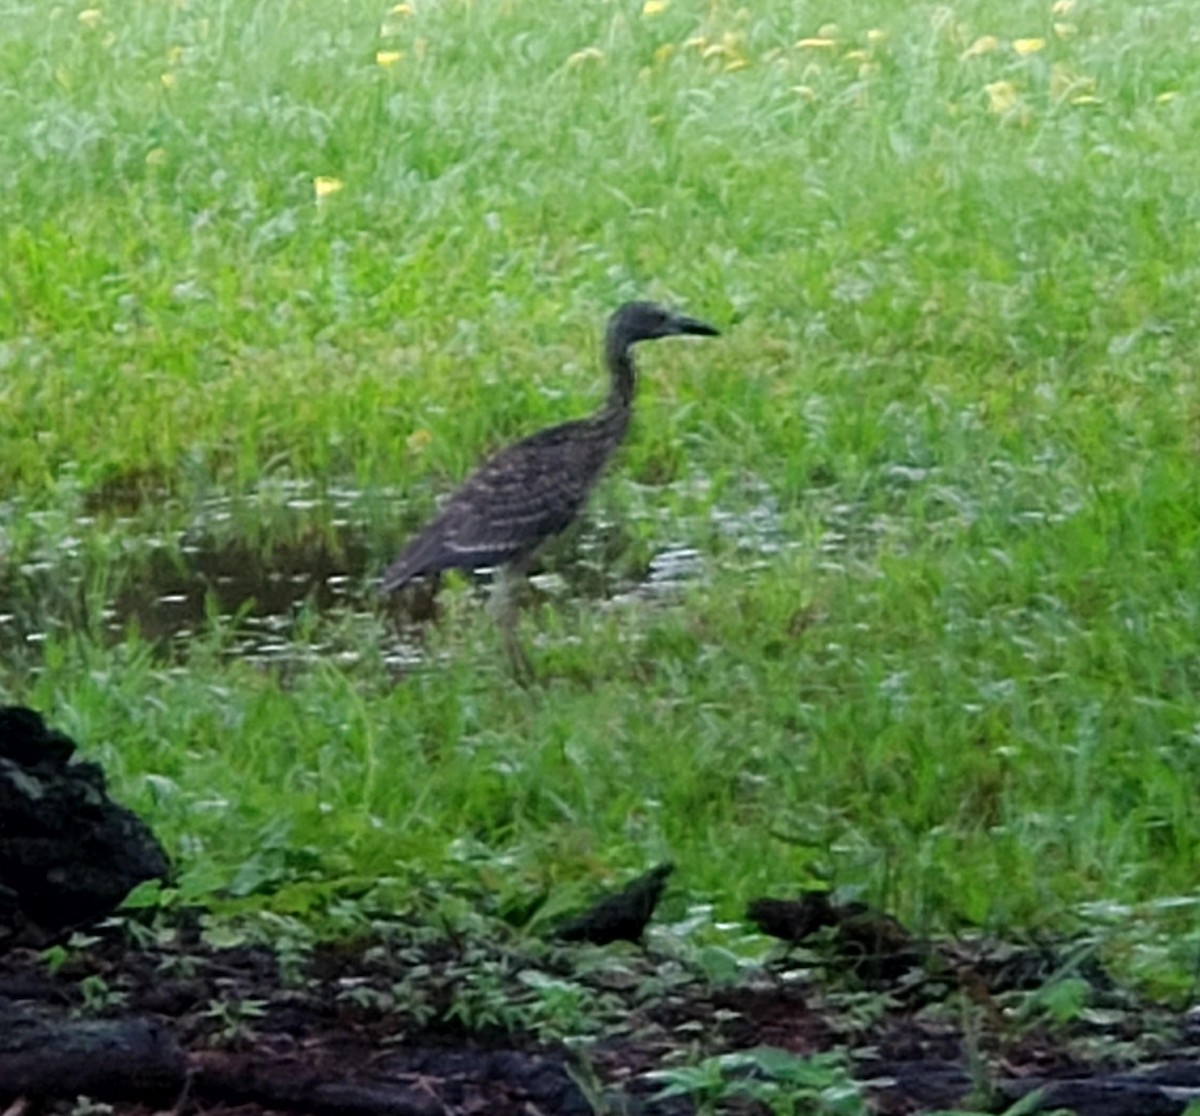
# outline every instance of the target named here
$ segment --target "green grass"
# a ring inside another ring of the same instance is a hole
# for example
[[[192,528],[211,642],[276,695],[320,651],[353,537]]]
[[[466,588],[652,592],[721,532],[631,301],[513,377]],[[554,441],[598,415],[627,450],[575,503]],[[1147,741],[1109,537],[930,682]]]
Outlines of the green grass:
[[[409,16],[372,3],[137,2],[91,10],[11,4],[0,56],[0,576],[20,599],[25,568],[48,564],[37,607],[59,623],[41,653],[0,664],[0,694],[37,705],[106,764],[121,795],[147,813],[194,881],[290,886],[462,872],[497,889],[567,884],[673,857],[683,889],[733,917],[747,898],[826,877],[861,890],[922,928],[1066,926],[1116,910],[1127,966],[1177,984],[1189,980],[1198,939],[1191,897],[1200,824],[1192,792],[1200,772],[1200,414],[1195,355],[1200,316],[1200,127],[1194,10],[1180,0],[1148,7],[1093,0],[1053,14],[1048,3],[860,4],[833,30],[827,6],[672,2],[657,16],[634,4],[415,3]],[[379,660],[382,618],[312,617],[314,628],[360,656],[273,674],[227,658],[228,631],[200,636],[178,667],[135,638],[105,646],[87,601],[135,578],[147,538],[184,530],[214,492],[236,497],[227,533],[261,545],[330,529],[328,509],[265,514],[260,493],[293,477],[360,490],[361,525],[375,569],[471,463],[508,438],[586,409],[598,400],[597,331],[616,302],[650,295],[722,325],[722,340],[647,348],[636,429],[596,507],[624,526],[626,571],[669,542],[699,547],[710,576],[665,607],[567,602],[528,619],[545,685],[525,694],[499,673],[490,621],[460,596],[432,640],[436,664],[396,683]],[[768,493],[789,546],[763,560],[715,523],[748,512]],[[106,493],[140,491],[132,516],[106,511]],[[318,202],[315,178],[343,184]]]

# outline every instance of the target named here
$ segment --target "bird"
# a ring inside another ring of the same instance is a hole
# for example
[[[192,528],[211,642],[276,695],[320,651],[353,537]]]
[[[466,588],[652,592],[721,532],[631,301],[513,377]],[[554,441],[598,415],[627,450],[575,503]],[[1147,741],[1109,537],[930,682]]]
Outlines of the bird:
[[[420,576],[439,575],[447,569],[473,570],[498,567],[495,603],[510,654],[519,665],[523,659],[513,635],[516,616],[511,590],[513,582],[524,575],[536,550],[548,539],[564,530],[576,517],[629,427],[637,377],[631,349],[639,342],[679,335],[719,336],[719,331],[709,324],[649,301],[623,303],[608,319],[603,353],[611,381],[605,403],[593,415],[545,428],[501,450],[484,462],[448,499],[438,514],[410,540],[379,580],[382,593],[393,594]]]
[[[639,876],[620,890],[601,899],[585,911],[558,925],[555,935],[559,940],[606,945],[619,941],[639,943],[666,887],[667,879],[674,871],[674,864],[666,862]]]

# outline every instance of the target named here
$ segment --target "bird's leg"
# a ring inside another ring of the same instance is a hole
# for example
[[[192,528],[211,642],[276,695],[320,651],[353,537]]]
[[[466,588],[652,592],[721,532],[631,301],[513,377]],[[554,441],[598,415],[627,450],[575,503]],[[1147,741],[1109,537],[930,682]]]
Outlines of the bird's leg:
[[[516,628],[504,628],[503,634],[506,654],[515,679],[523,686],[532,683],[535,677],[532,665],[521,643]]]
[[[533,680],[532,666],[520,642],[518,630],[519,612],[518,592],[525,582],[525,569],[522,563],[505,564],[497,571],[489,604],[500,630],[509,664],[518,682],[527,683]]]

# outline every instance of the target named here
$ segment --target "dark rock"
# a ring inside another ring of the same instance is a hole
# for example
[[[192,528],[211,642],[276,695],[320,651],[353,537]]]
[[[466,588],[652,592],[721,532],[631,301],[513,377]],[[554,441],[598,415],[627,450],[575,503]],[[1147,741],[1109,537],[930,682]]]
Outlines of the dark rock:
[[[76,745],[64,735],[48,728],[39,713],[22,707],[0,707],[0,947],[14,939],[41,943],[69,929],[110,915],[135,885],[150,879],[167,879],[170,863],[153,833],[134,813],[108,799],[103,771],[93,762],[70,762]]]
[[[18,706],[0,707],[0,758],[6,758],[23,767],[32,767],[44,764],[62,766],[69,761],[75,749],[75,743],[60,732],[48,729],[40,713],[29,708]]]

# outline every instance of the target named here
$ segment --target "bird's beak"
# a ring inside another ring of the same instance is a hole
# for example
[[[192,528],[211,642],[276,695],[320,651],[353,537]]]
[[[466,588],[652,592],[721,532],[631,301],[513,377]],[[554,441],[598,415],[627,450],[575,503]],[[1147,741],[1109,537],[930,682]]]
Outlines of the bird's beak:
[[[679,333],[706,336],[720,336],[719,330],[708,324],[697,319],[680,315],[675,317],[674,324],[676,329]]]

